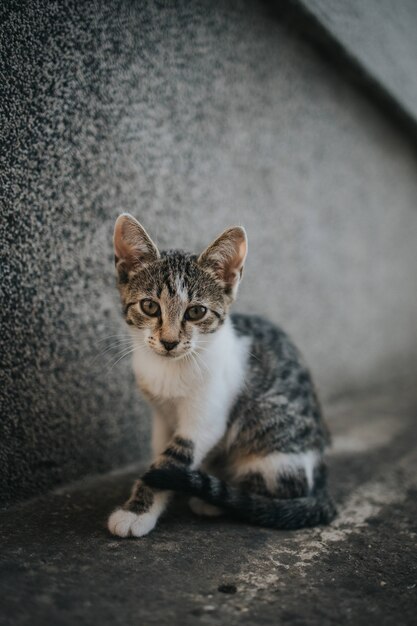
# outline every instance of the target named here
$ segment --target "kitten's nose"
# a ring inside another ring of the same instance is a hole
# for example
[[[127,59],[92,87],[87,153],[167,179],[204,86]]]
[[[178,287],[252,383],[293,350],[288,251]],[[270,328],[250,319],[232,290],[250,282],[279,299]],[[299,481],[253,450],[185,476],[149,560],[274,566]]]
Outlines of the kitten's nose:
[[[160,341],[167,351],[170,351],[174,349],[179,343],[179,341],[166,341],[161,339]]]

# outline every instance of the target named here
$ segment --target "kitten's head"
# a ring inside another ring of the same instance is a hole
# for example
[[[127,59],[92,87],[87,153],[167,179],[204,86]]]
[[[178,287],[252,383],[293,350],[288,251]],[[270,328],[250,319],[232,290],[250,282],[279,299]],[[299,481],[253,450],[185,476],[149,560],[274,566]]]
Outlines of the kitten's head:
[[[240,227],[233,227],[226,230],[198,256],[178,250],[159,251],[141,224],[129,214],[122,214],[117,219],[114,232],[114,248],[119,290],[124,308],[126,322],[139,330],[145,345],[161,356],[172,358],[180,358],[204,345],[221,326],[236,295],[247,251],[247,240],[245,230]]]

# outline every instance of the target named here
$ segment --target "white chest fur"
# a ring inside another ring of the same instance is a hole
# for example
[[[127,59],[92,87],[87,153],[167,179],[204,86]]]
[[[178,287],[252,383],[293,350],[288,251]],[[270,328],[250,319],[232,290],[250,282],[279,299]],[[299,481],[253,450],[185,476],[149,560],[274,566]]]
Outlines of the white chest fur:
[[[173,360],[157,355],[149,348],[141,348],[134,352],[133,365],[138,384],[158,411],[164,413],[164,407],[168,408],[170,413],[187,412],[187,407],[192,406],[194,413],[199,412],[195,419],[213,419],[226,423],[230,409],[244,382],[248,352],[248,339],[237,336],[229,320],[204,344],[204,349],[195,355],[177,360]]]

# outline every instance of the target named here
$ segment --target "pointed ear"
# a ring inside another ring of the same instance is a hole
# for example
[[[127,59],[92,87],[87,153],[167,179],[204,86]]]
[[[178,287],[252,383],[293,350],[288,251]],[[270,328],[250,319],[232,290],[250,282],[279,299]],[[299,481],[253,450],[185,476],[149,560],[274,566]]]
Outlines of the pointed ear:
[[[244,228],[240,227],[231,227],[223,232],[215,241],[208,246],[198,259],[199,264],[213,273],[217,279],[223,283],[227,291],[234,297],[242,274],[248,246],[246,233]]]
[[[157,260],[160,256],[158,249],[142,226],[134,217],[127,213],[123,213],[116,220],[113,239],[114,243],[115,263],[121,279],[127,280],[128,273],[133,269]]]

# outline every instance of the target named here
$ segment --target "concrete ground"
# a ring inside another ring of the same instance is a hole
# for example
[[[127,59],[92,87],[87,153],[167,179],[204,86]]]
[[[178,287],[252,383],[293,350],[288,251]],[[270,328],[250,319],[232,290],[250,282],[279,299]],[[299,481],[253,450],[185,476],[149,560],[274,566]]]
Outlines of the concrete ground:
[[[0,622],[5,626],[52,624],[150,625],[181,624],[255,624],[328,625],[417,624],[417,561],[416,557],[417,509],[417,404],[413,393],[398,386],[393,390],[341,398],[326,410],[335,441],[329,458],[332,489],[341,513],[330,527],[284,532],[256,528],[222,519],[207,520],[194,517],[180,500],[152,534],[143,539],[118,540],[108,535],[104,524],[110,510],[125,499],[135,472],[131,469],[88,480],[1,512]]]

